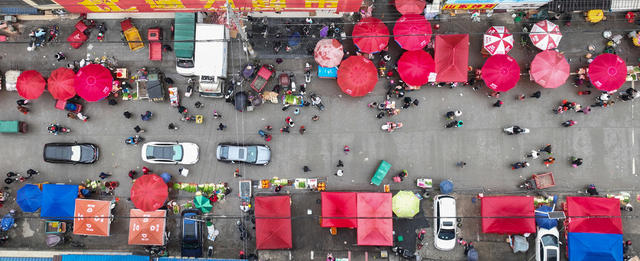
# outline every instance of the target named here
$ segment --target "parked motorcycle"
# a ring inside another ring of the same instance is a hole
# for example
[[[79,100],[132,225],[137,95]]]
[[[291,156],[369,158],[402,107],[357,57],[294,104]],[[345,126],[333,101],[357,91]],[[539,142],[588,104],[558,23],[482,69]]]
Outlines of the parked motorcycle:
[[[71,129],[66,127],[64,127],[58,124],[50,124],[47,129],[50,134],[57,135],[60,133],[70,133],[71,131]]]
[[[29,35],[30,40],[27,49],[27,51],[32,51],[36,49],[38,47],[44,46],[46,42],[47,32],[45,29],[40,27],[30,32]]]
[[[381,126],[381,129],[388,132],[389,133],[393,132],[395,130],[403,127],[403,123],[401,122],[387,122],[387,123]]]
[[[310,96],[312,105],[317,107],[320,111],[323,111],[325,108],[324,104],[322,103],[321,98],[314,93],[311,93]]]
[[[305,81],[306,83],[310,83],[311,81],[311,74],[312,66],[308,63],[306,63],[305,66],[305,74],[304,72],[305,77]]]
[[[280,41],[276,41],[274,44],[273,49],[275,54],[278,54],[282,47],[282,43]]]
[[[411,259],[415,258],[415,254],[414,253],[410,253],[410,251],[401,247],[397,246],[393,247],[392,248],[392,252],[394,252],[398,257],[398,255],[402,257],[407,259]]]
[[[107,30],[105,23],[102,23],[98,25],[97,30],[98,28],[97,40],[101,42],[104,40],[104,37]]]
[[[522,128],[514,125],[503,129],[504,133],[508,134],[509,135],[515,135],[523,133],[525,134],[530,132],[530,130],[526,128]]]
[[[48,34],[47,32],[46,42],[48,42],[57,41],[59,33],[59,29],[58,25],[53,25],[48,28]]]
[[[452,121],[446,124],[445,127],[448,128],[458,128],[463,126],[463,122],[462,120],[458,120],[456,121]]]
[[[139,136],[140,135],[135,135],[137,136],[132,136],[126,139],[125,140],[125,144],[133,145],[137,145],[139,143],[144,141],[144,138]]]

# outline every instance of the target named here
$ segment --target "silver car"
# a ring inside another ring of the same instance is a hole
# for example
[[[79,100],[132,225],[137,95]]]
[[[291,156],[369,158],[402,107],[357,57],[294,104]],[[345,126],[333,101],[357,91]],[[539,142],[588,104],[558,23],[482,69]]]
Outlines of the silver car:
[[[217,160],[226,162],[235,163],[240,162],[252,164],[257,165],[266,165],[270,162],[271,152],[269,147],[265,145],[241,145],[223,144],[219,144],[216,151],[216,156]]]

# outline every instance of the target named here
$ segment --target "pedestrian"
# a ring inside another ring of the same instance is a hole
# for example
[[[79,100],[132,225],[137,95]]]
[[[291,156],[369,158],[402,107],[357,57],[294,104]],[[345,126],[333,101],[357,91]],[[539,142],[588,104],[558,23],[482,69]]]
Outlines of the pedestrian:
[[[307,166],[305,166],[307,165],[303,166],[303,170],[304,172],[308,172],[312,170]]]
[[[274,128],[270,125],[266,125],[264,128],[266,129],[264,130],[270,131]]]
[[[493,107],[501,107],[503,104],[504,103],[500,100],[497,100],[493,105]]]
[[[132,113],[128,112],[130,111],[126,111],[122,113],[124,114],[123,115],[126,119],[130,119],[132,117]]]
[[[290,133],[289,127],[290,126],[286,125],[284,127],[280,129],[281,134],[282,133],[287,132],[285,133]]]
[[[145,166],[143,166],[142,169],[143,174],[145,175],[151,173],[151,170]]]
[[[54,57],[58,62],[59,62],[66,59],[65,55],[61,52],[59,52],[55,54]]]
[[[276,58],[275,60],[277,64],[281,64],[283,61],[283,59],[281,58]]]
[[[289,127],[293,128],[295,125],[295,124],[292,118],[288,116],[288,117],[285,118],[285,122]]]
[[[370,108],[376,108],[378,105],[378,103],[374,101],[374,102],[369,103],[367,106]]]
[[[591,109],[591,106],[587,106],[583,108],[582,109],[577,111],[577,112],[581,112],[585,114],[585,115],[590,113]]]
[[[550,167],[548,166],[553,164],[554,162],[555,164],[555,159],[554,157],[550,157],[546,159],[543,160],[545,161],[543,161],[546,167]]]
[[[312,121],[318,121],[319,120],[319,116],[317,115],[313,115],[315,116],[312,116],[311,120],[312,118]]]
[[[544,146],[541,150],[540,148],[540,152],[544,152],[543,151],[547,153],[548,154],[552,154],[552,145],[550,144],[546,144],[545,147]]]
[[[526,156],[533,159],[537,159],[538,158],[540,153],[538,152],[540,151],[533,150]]]
[[[582,165],[583,161],[583,159],[582,158],[578,158],[574,156],[572,156],[571,159],[571,163],[573,168],[577,168],[578,166]]]
[[[172,78],[166,77],[164,78],[164,82],[170,85],[174,84],[174,80]]]
[[[78,112],[76,115],[77,118],[85,122],[87,122],[87,121],[89,117],[82,114],[83,113]]]
[[[281,191],[282,190],[282,186],[281,185],[277,185],[277,187],[276,185],[274,191],[277,193]]]
[[[513,164],[512,165],[512,170],[520,169],[521,168],[525,168],[529,166],[530,164],[528,162],[524,161],[520,162],[517,162]]]
[[[203,108],[204,106],[204,104],[199,101],[197,101],[194,105],[195,107],[199,109],[199,108]]]
[[[446,119],[451,120],[452,120],[457,117],[460,117],[462,114],[463,113],[459,110],[455,110],[457,111],[448,111],[445,115]]]
[[[77,119],[77,115],[75,113],[69,112],[68,111],[67,116],[68,118],[73,119]]]
[[[137,174],[138,173],[134,170],[130,170],[128,173],[128,175],[133,181],[136,178]]]
[[[564,127],[569,127],[574,126],[577,122],[573,120],[568,120],[562,123],[563,128]]]
[[[117,104],[117,100],[115,99],[109,99],[108,104],[112,106],[118,105]]]
[[[299,130],[299,133],[302,135],[305,133],[306,129],[304,126],[305,125],[302,125]]]
[[[145,114],[141,114],[141,117],[142,121],[149,121],[151,118],[153,114],[151,113],[153,112],[147,111],[146,110]]]
[[[416,99],[414,99],[412,103],[413,103],[414,106],[418,106],[419,105],[419,101],[416,97]]]
[[[134,129],[136,132],[137,133],[143,133],[146,131],[143,129],[138,125],[137,124],[134,128]]]
[[[34,170],[35,169],[28,169],[27,172],[27,176],[28,174],[27,178],[30,178],[35,175],[39,174],[39,172]]]
[[[500,92],[493,91],[489,93],[488,96],[489,98],[493,98],[491,97],[498,99],[499,99],[500,95]]]
[[[339,168],[344,167],[344,165],[342,161],[340,160],[339,159],[337,166]]]
[[[16,104],[20,106],[24,106],[28,105],[29,101],[30,100],[24,99],[20,99],[16,101],[18,103]]]
[[[182,114],[186,114],[188,112],[187,108],[181,105],[180,104],[177,108],[179,113]]]
[[[29,113],[29,109],[27,107],[18,105],[17,108],[17,110],[25,115],[27,115]]]
[[[350,147],[347,145],[346,144],[343,148],[344,153],[347,154],[350,152]]]
[[[524,100],[526,97],[526,95],[524,94],[522,94],[518,96],[515,98],[519,100]]]
[[[384,114],[384,111],[379,113],[376,115],[376,118],[380,119],[383,118]]]
[[[467,164],[467,163],[463,161],[460,161],[456,163],[456,166],[460,168],[464,168]]]
[[[236,168],[233,174],[235,179],[236,178],[242,177],[239,173],[239,168]]]
[[[172,49],[171,45],[167,44],[163,45],[162,44],[162,49],[167,52],[171,52],[173,51],[173,47]]]
[[[221,131],[225,131],[224,130],[227,126],[222,123],[219,123],[217,130]]]
[[[599,195],[599,193],[596,188],[595,185],[591,184],[590,184],[587,189],[587,193],[591,196],[595,196]]]
[[[178,125],[177,127],[174,123],[169,123],[168,125],[168,129],[171,130],[176,130],[178,129]]]
[[[101,172],[99,175],[100,179],[104,180],[105,179],[111,176],[111,174],[108,174],[104,172]]]
[[[340,177],[344,176],[342,175],[344,174],[342,169],[338,169],[336,173],[335,174],[336,176]]]
[[[590,95],[591,93],[591,91],[586,90],[588,91],[578,91],[577,94],[581,96],[584,95]]]
[[[213,118],[216,119],[222,118],[222,116],[223,115],[219,114],[215,109],[213,113]]]
[[[541,96],[541,91],[537,91],[533,93],[530,97],[539,99]]]
[[[404,180],[408,175],[408,171],[405,169],[403,169],[397,176],[399,177],[401,181],[405,181]]]

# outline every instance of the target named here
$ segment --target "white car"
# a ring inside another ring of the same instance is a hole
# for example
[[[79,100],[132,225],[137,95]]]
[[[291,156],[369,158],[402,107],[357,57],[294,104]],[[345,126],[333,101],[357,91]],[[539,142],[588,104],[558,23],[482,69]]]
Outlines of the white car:
[[[199,148],[197,144],[186,142],[147,142],[142,146],[141,157],[142,155],[142,160],[148,163],[161,164],[181,164],[188,165],[197,163],[199,158]]]
[[[560,261],[559,232],[557,228],[547,229],[539,227],[537,233],[535,242],[536,246],[536,261]]]
[[[441,250],[445,250],[445,251],[454,249],[456,242],[456,230],[457,226],[456,215],[456,202],[454,197],[450,195],[439,195],[434,198],[434,234],[435,238],[434,243],[435,248]]]

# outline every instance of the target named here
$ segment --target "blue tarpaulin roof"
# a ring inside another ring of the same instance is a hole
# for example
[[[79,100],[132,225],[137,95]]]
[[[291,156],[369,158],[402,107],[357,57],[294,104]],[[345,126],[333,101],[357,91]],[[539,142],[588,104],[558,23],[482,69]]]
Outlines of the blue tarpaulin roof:
[[[548,213],[554,210],[553,209],[552,207],[546,205],[542,205],[537,209],[535,211],[536,221],[536,225],[543,228],[548,229],[550,229],[557,226],[557,220],[548,218]]]
[[[150,261],[151,259],[147,256],[123,255],[61,255],[61,261]]]
[[[35,257],[0,257],[0,261],[52,261],[53,259],[54,258]]]
[[[568,238],[569,261],[623,261],[623,236],[619,234],[580,233],[570,232]]]
[[[75,200],[78,194],[78,185],[43,184],[43,189],[41,213],[41,218],[50,219],[66,219],[70,220],[73,219],[75,207]]]
[[[219,259],[199,258],[190,258],[170,257],[160,257],[153,260],[156,261],[246,261],[246,259]]]

